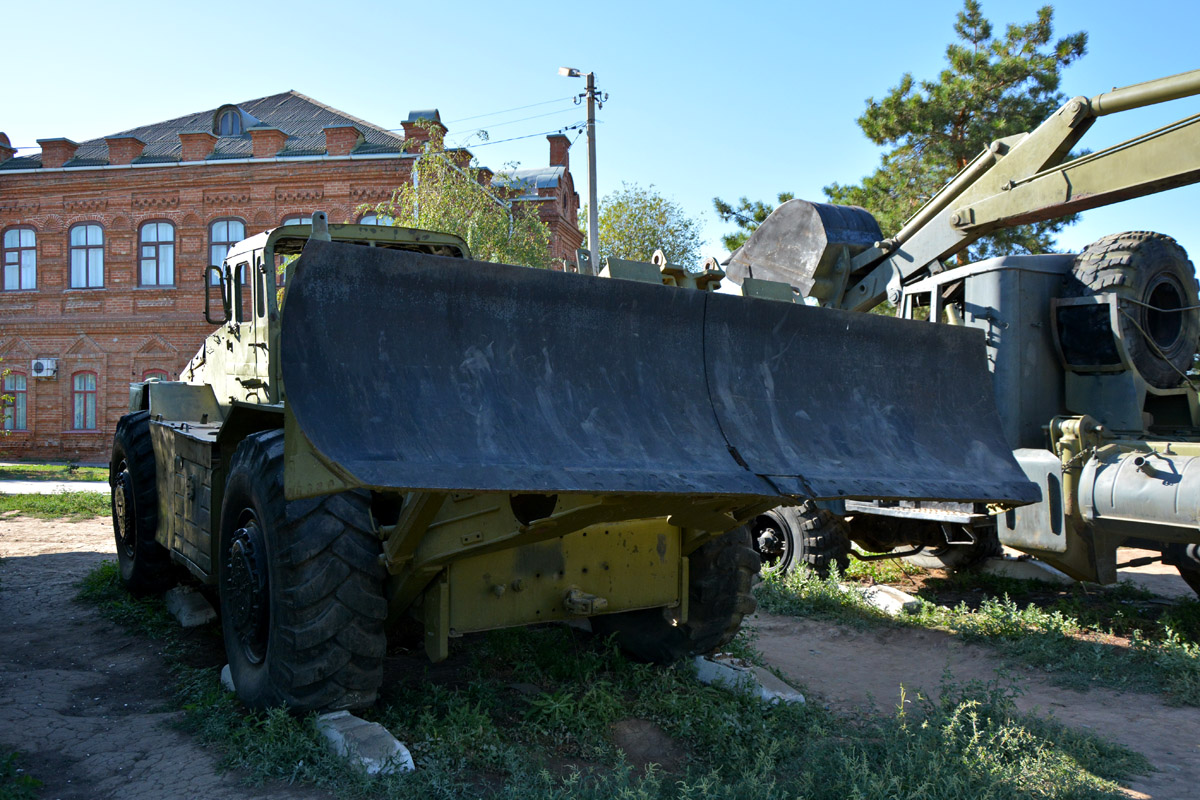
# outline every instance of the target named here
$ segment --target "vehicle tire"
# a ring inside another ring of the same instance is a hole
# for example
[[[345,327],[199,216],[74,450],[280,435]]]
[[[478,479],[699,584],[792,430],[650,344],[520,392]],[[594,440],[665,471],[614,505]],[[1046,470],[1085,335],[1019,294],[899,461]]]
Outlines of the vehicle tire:
[[[798,507],[780,507],[758,516],[749,525],[752,541],[762,563],[761,574],[787,573],[800,564],[805,564],[822,577],[828,576],[831,565],[836,565],[840,573],[848,567],[850,545],[845,523],[830,512],[809,501]]]
[[[238,447],[231,462],[221,514],[218,573],[223,635],[237,697],[253,709],[285,705],[297,711],[330,710],[365,706],[373,703],[382,678],[382,659],[386,645],[384,625],[387,612],[380,541],[371,529],[369,493],[354,491],[288,502],[283,493],[283,431],[272,431],[250,435]]]
[[[903,560],[923,569],[941,569],[949,571],[967,570],[990,558],[1002,555],[1002,548],[997,537],[993,533],[982,537],[972,544],[948,544],[937,547],[927,547],[917,555],[905,556]],[[904,546],[905,551],[913,548]]]
[[[118,422],[114,435],[109,477],[112,517],[120,576],[129,592],[139,595],[161,592],[173,585],[176,577],[169,553],[155,538],[158,521],[158,498],[155,458],[150,435],[148,410],[123,415]]]
[[[1072,272],[1079,284],[1070,294],[1081,296],[1110,292],[1118,294],[1121,332],[1131,359],[1142,377],[1153,387],[1174,388],[1181,383],[1192,362],[1200,335],[1200,302],[1194,269],[1185,252],[1171,237],[1153,232],[1137,231],[1107,236],[1090,245],[1076,259]],[[1105,341],[1100,332],[1079,331],[1076,339]]]
[[[1200,545],[1194,544],[1173,544],[1167,546],[1163,549],[1164,563],[1175,565],[1181,577],[1196,594],[1200,596]]]
[[[628,655],[637,660],[655,663],[671,663],[685,657],[711,652],[731,641],[739,630],[743,617],[756,609],[756,603],[751,591],[753,579],[760,567],[760,561],[752,546],[749,527],[741,526],[704,544],[689,556],[688,621],[682,624],[674,624],[672,609],[655,608],[591,617],[593,632],[602,636],[615,635],[617,642]]]

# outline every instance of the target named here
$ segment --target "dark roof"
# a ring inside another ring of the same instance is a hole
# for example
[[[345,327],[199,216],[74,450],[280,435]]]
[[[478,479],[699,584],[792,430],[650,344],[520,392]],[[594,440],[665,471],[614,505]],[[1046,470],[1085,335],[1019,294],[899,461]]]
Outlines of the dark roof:
[[[323,104],[295,91],[288,92],[238,103],[237,107],[263,125],[276,128],[289,134],[280,156],[324,155],[325,151],[324,127],[352,124],[362,132],[365,140],[354,149],[354,154],[401,153],[404,140],[402,136]],[[133,163],[169,163],[181,159],[180,133],[213,130],[214,114],[225,106],[115,133],[109,136],[133,136],[146,143],[145,150]],[[108,149],[105,137],[81,142],[74,156],[65,166],[97,166],[108,164]],[[249,158],[252,154],[251,136],[248,132],[240,135],[219,137],[210,159]],[[42,167],[41,153],[14,158],[0,164],[0,169],[26,169]],[[418,112],[428,117],[430,111]]]

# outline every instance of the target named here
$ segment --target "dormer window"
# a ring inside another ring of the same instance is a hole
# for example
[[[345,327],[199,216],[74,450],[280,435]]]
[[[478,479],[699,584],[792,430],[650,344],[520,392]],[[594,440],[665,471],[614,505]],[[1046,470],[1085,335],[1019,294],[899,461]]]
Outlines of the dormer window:
[[[220,113],[218,121],[218,130],[217,132],[219,136],[232,136],[241,135],[243,132],[241,114],[235,109],[231,108],[227,108]]]

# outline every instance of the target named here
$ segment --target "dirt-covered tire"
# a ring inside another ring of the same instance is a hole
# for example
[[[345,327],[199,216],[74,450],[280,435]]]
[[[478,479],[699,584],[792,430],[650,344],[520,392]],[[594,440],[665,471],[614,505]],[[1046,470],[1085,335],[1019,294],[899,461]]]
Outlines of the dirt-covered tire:
[[[1080,296],[1112,292],[1119,296],[1120,326],[1131,359],[1142,377],[1153,387],[1172,388],[1178,386],[1192,363],[1200,333],[1200,303],[1194,269],[1185,252],[1171,237],[1153,232],[1135,231],[1107,236],[1090,245],[1076,259],[1072,273],[1078,284],[1069,294]],[[1075,340],[1106,341],[1107,332],[1078,331]]]
[[[115,429],[109,475],[111,511],[121,580],[130,592],[140,595],[164,591],[176,582],[176,575],[167,550],[155,540],[158,521],[158,500],[155,459],[149,427],[149,411],[139,411],[121,417]]]
[[[368,493],[348,492],[289,502],[283,494],[283,431],[272,431],[251,435],[240,444],[231,462],[221,514],[218,581],[224,642],[237,695],[248,707],[261,708],[285,705],[297,711],[330,710],[365,706],[374,702],[382,677],[382,659],[386,645],[384,624],[387,611],[380,541],[372,532]]]
[[[688,621],[682,624],[674,624],[673,609],[649,609],[598,616],[591,619],[593,632],[602,636],[614,635],[621,648],[634,659],[655,663],[671,663],[685,657],[712,652],[731,641],[739,630],[743,617],[756,609],[756,603],[751,591],[754,577],[760,568],[759,559],[751,544],[749,528],[742,526],[704,544],[689,556]]]
[[[787,573],[802,563],[823,577],[829,574],[831,566],[835,565],[843,573],[848,565],[850,544],[844,522],[830,512],[809,501],[798,507],[781,507],[757,516],[749,525],[753,543],[762,563],[761,574]]]

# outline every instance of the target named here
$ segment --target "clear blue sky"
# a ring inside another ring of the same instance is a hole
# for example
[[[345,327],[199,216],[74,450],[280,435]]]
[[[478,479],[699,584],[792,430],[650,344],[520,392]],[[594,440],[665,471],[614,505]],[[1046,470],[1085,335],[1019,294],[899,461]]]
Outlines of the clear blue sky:
[[[480,160],[495,169],[513,161],[532,167],[548,161],[544,137],[498,142],[579,122],[584,112],[567,98],[582,89],[582,80],[558,77],[559,65],[593,70],[610,99],[598,117],[600,196],[626,181],[653,185],[704,222],[707,254],[722,254],[718,236],[727,230],[710,210],[713,196],[769,199],[783,189],[817,201],[828,182],[854,182],[875,168],[879,153],[854,124],[868,96],[882,96],[906,70],[923,79],[940,70],[961,0],[820,3],[636,2],[562,3],[525,2],[389,3],[246,2],[238,4],[59,2],[52,4],[23,3],[5,11],[6,106],[0,125],[16,146],[60,136],[80,141],[199,110],[292,89],[384,127],[398,128],[410,109],[437,107],[450,125],[452,141],[466,142]],[[1107,89],[1200,67],[1196,48],[1200,2],[1066,0],[1055,4],[1055,33],[1089,32],[1089,54],[1065,73],[1064,92],[1091,96]],[[1153,229],[1176,236],[1195,259],[1200,258],[1200,235],[1195,222],[1200,190],[1192,187],[1088,213],[1059,239],[1063,248],[1076,248],[1118,230]],[[1101,120],[1083,142],[1093,150],[1200,110],[1200,97]],[[983,12],[998,26],[1031,20],[1039,3],[983,0]],[[581,138],[570,152],[577,188],[586,200],[586,142]],[[494,143],[480,148],[470,133],[485,127]],[[532,108],[458,122],[469,117],[533,104]]]

